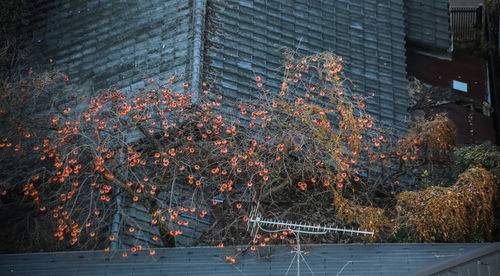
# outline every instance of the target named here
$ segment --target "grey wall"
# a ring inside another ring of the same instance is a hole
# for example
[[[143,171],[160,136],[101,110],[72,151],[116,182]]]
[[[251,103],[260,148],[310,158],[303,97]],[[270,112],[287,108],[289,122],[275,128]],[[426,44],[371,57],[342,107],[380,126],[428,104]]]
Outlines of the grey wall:
[[[284,46],[294,49],[298,48],[300,54],[307,55],[325,51],[332,51],[343,58],[346,67],[345,72],[358,86],[355,90],[366,95],[376,93],[369,106],[369,111],[386,124],[393,125],[402,130],[406,129],[407,108],[408,104],[405,55],[405,39],[402,1],[376,0],[355,0],[317,1],[295,0],[291,1],[265,0],[213,0],[208,9],[208,20],[214,27],[207,35],[206,55],[207,63],[211,70],[206,73],[207,78],[215,79],[226,101],[238,101],[242,99],[250,99],[256,94],[254,75],[262,76],[265,83],[270,90],[279,91],[281,80],[279,71],[283,57],[279,49]]]

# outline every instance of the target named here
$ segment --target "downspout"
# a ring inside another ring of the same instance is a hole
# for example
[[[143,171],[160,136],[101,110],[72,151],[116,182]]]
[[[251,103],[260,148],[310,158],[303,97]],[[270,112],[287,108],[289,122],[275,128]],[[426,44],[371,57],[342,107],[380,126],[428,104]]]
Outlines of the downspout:
[[[193,94],[191,100],[192,104],[198,101],[199,96],[201,73],[201,68],[202,64],[201,57],[202,57],[203,45],[202,41],[206,10],[207,0],[193,0],[194,16],[194,24],[193,45],[193,49],[192,56],[193,54],[192,65],[192,76],[191,85]]]
[[[449,22],[450,40],[450,45],[447,51],[448,51],[448,53],[452,54],[454,50],[454,44],[453,27],[453,22],[452,15],[453,17],[452,8],[450,3],[448,0],[448,8]]]

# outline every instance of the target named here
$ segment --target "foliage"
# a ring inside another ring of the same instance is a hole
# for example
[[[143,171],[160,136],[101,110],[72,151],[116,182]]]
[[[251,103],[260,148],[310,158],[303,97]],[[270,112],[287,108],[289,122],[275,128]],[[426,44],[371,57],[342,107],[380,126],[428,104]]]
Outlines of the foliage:
[[[255,76],[255,99],[250,102],[239,102],[228,112],[221,107],[224,99],[215,93],[212,83],[203,83],[200,99],[193,103],[189,84],[178,81],[179,75],[165,80],[150,79],[147,87],[139,91],[102,90],[90,95],[73,96],[67,75],[53,72],[37,73],[31,70],[22,80],[2,82],[0,109],[0,127],[5,130],[0,138],[0,189],[4,206],[32,214],[28,217],[20,215],[15,224],[20,226],[36,216],[39,228],[32,228],[28,240],[36,238],[43,241],[40,246],[59,239],[57,250],[72,247],[84,249],[110,249],[110,244],[117,244],[121,250],[134,252],[148,246],[140,238],[135,239],[133,248],[126,248],[121,241],[121,236],[109,226],[116,212],[123,214],[120,231],[170,245],[190,222],[182,217],[184,213],[196,219],[211,215],[211,226],[196,242],[222,246],[226,244],[247,244],[251,252],[269,244],[294,243],[294,238],[289,231],[272,234],[260,233],[250,238],[247,232],[250,211],[255,208],[266,217],[281,220],[291,220],[372,230],[377,234],[368,238],[349,237],[342,241],[383,241],[389,238],[393,224],[412,225],[410,193],[401,193],[397,221],[393,219],[394,196],[401,190],[403,179],[422,168],[441,164],[453,145],[455,132],[453,124],[441,114],[412,126],[406,138],[399,137],[391,129],[376,122],[366,111],[366,105],[372,96],[358,95],[349,89],[355,85],[342,74],[342,58],[327,52],[299,58],[293,51],[285,50],[282,83],[279,91],[268,91],[264,77]],[[125,214],[120,198],[146,209],[147,223]],[[304,242],[330,242],[339,238],[337,233],[321,236],[304,236]],[[419,196],[412,196],[413,202],[422,202]],[[22,244],[21,250],[34,250]]]
[[[2,135],[0,142],[0,185],[2,192],[0,207],[8,215],[3,218],[0,226],[3,230],[1,234],[5,241],[3,250],[10,252],[15,252],[21,248],[26,251],[51,250],[60,250],[66,248],[54,242],[52,237],[46,230],[54,228],[54,221],[46,219],[40,213],[37,201],[33,201],[32,198],[37,198],[36,192],[31,193],[33,197],[29,196],[32,185],[27,187],[26,185],[37,169],[43,168],[44,164],[37,165],[36,159],[40,158],[34,153],[35,144],[42,139],[44,134],[51,130],[40,117],[31,115],[35,112],[41,112],[43,108],[51,105],[50,101],[46,102],[46,95],[51,93],[56,99],[58,95],[52,86],[58,83],[64,83],[66,76],[59,73],[47,72],[38,74],[31,70],[26,77],[15,82],[8,82],[12,78],[8,77],[0,79],[2,86],[0,93],[0,127]],[[22,234],[22,238],[14,239],[11,238]]]
[[[222,97],[210,94],[209,84],[203,84],[205,91],[199,102],[192,104],[190,93],[174,91],[175,76],[164,82],[150,80],[150,87],[132,94],[115,90],[98,92],[91,98],[76,98],[62,106],[55,100],[46,116],[46,129],[37,126],[45,120],[32,111],[26,114],[34,118],[28,120],[22,116],[28,109],[18,107],[31,103],[18,96],[26,93],[28,99],[36,100],[47,95],[52,82],[40,82],[45,79],[69,80],[63,75],[41,75],[26,82],[22,87],[15,85],[6,90],[3,121],[13,130],[3,137],[3,147],[12,149],[10,160],[23,156],[41,159],[40,166],[18,170],[3,185],[4,194],[21,186],[25,196],[31,197],[42,213],[57,220],[56,238],[85,249],[102,246],[93,237],[112,234],[106,223],[119,207],[114,197],[120,192],[146,208],[151,217],[150,227],[157,227],[164,244],[182,232],[179,226],[187,224],[176,213],[188,210],[197,216],[203,216],[209,212],[220,213],[202,238],[210,244],[229,243],[234,244],[253,243],[252,238],[240,235],[245,231],[250,209],[257,206],[260,212],[281,219],[302,219],[306,216],[318,223],[353,225],[373,228],[373,224],[328,216],[335,198],[343,198],[344,191],[349,191],[349,198],[359,202],[350,204],[358,209],[369,201],[356,199],[368,186],[360,172],[386,156],[372,153],[389,141],[372,129],[374,123],[365,111],[365,98],[351,93],[344,82],[341,58],[327,52],[298,59],[287,52],[281,91],[274,95],[263,87],[264,80],[256,76],[256,87],[260,94],[258,103],[239,103],[240,119],[226,119],[227,115],[218,111]],[[131,232],[147,233],[147,229],[127,217]],[[273,237],[277,242],[288,241],[288,236]],[[190,85],[184,84],[187,92]]]
[[[489,142],[485,142],[485,143],[478,145],[467,146],[454,149],[454,152],[457,157],[456,164],[459,173],[464,171],[472,167],[482,167],[493,173],[498,177],[500,176],[500,153],[496,146]]]
[[[493,202],[498,184],[494,175],[482,168],[470,168],[460,175],[457,183],[450,187],[438,187],[434,186],[418,192],[402,192],[397,196],[396,217],[397,223],[394,230],[394,234],[400,240],[412,242],[474,242],[491,240],[494,220],[493,211]]]
[[[424,121],[418,121],[413,123],[401,145],[401,150],[414,152],[416,154],[423,160],[427,161],[436,160],[447,160],[455,144],[456,134],[456,128],[453,122],[449,119],[447,117],[445,113],[441,113],[433,116],[430,120]],[[415,145],[419,145],[417,150],[414,147]]]
[[[335,198],[334,204],[336,207],[336,217],[352,225],[352,224],[359,225],[361,229],[370,229],[374,232],[374,236],[368,237],[367,241],[378,241],[386,239],[389,231],[391,223],[389,220],[387,212],[384,209],[371,206],[362,206],[341,196]]]

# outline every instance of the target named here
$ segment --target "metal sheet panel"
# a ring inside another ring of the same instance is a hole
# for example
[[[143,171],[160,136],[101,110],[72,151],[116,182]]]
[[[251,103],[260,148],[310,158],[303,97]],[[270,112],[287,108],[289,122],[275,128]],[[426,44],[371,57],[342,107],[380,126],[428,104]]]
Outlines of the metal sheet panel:
[[[233,255],[237,252],[241,252],[242,248],[230,247],[222,249],[211,247],[156,249],[156,255],[151,256],[145,251],[135,254],[130,253],[126,259],[121,256],[122,252],[105,253],[100,251],[20,254],[8,255],[0,255],[0,275],[7,275],[132,275],[284,275],[289,267],[289,275],[295,275],[297,271],[296,263],[292,263],[291,246],[272,246],[261,249],[258,253],[249,251],[237,257],[237,261],[233,264],[225,260],[225,255]],[[345,244],[330,245],[305,245],[303,255],[306,261],[301,263],[301,275],[405,275],[485,246],[483,244]]]

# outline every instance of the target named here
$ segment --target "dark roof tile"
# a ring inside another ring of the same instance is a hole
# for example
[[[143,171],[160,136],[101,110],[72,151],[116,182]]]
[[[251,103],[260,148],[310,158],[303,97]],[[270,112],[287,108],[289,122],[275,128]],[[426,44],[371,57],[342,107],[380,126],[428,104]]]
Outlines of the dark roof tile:
[[[408,41],[420,46],[431,48],[443,51],[450,51],[452,44],[450,13],[449,0],[405,0],[404,15],[406,19],[405,26]]]
[[[394,109],[392,92],[405,96],[406,90],[405,67],[405,50],[403,8],[402,2],[398,1],[379,3],[372,1],[321,1],[312,3],[308,1],[281,2],[277,1],[254,1],[251,6],[247,0],[244,10],[248,13],[260,15],[262,20],[256,20],[252,17],[242,14],[238,1],[215,1],[211,12],[216,15],[216,20],[222,24],[217,34],[208,37],[214,46],[206,48],[207,54],[212,60],[212,66],[221,69],[215,73],[225,89],[220,92],[230,99],[239,99],[241,95],[249,95],[253,91],[242,91],[242,87],[250,90],[253,75],[244,70],[235,70],[235,65],[242,61],[255,64],[250,68],[255,68],[262,63],[258,57],[265,56],[266,60],[263,71],[258,73],[266,76],[268,86],[275,88],[279,78],[275,74],[275,69],[279,67],[282,58],[277,50],[282,46],[298,47],[305,55],[328,50],[333,51],[344,58],[348,74],[359,86],[359,90],[365,87],[364,82],[368,79],[386,83],[374,87],[387,89],[386,93],[375,92],[378,97],[385,97],[380,102],[388,101],[389,104],[379,105],[372,110],[379,113],[386,108]],[[258,32],[259,52],[246,51],[244,58],[239,50],[252,45]],[[227,25],[228,21],[237,21],[241,27],[234,33],[234,26]],[[315,10],[324,12],[324,17],[315,16],[310,13]],[[242,86],[230,85],[232,79],[236,79]],[[406,120],[401,109],[397,120]],[[389,115],[395,111],[383,111]],[[397,122],[401,127],[405,123]],[[217,51],[217,55],[211,53]],[[380,64],[377,68],[374,64]],[[367,91],[357,91],[363,93]],[[392,124],[396,124],[393,119]]]

